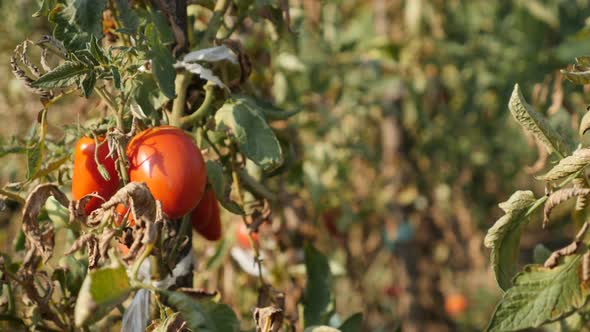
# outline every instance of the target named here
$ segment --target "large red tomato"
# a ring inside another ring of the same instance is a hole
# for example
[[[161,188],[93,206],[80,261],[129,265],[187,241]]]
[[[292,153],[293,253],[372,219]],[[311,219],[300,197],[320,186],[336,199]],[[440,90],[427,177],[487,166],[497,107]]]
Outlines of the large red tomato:
[[[161,201],[163,210],[171,219],[178,219],[195,208],[203,196],[206,183],[206,172],[204,160],[200,151],[189,136],[185,132],[178,128],[170,126],[161,126],[148,129],[138,134],[130,141],[126,151],[129,162],[129,176],[131,181],[140,182],[145,182],[155,199]]]
[[[98,147],[97,156],[98,161],[104,166],[109,175],[109,180],[105,180],[99,172],[95,159],[95,153],[96,145],[94,139],[89,137],[82,137],[77,143],[75,150],[73,174],[72,177],[72,195],[75,200],[79,200],[84,196],[93,192],[97,192],[102,197],[107,200],[117,191],[120,183],[117,171],[115,166],[116,154],[112,157],[107,157],[109,153],[109,149],[106,142]],[[94,197],[85,205],[85,213],[88,215],[103,203],[101,199]],[[105,137],[99,137],[99,142],[103,141]]]
[[[221,236],[221,226],[219,204],[217,201],[214,191],[210,189],[205,192],[203,197],[191,214],[191,221],[194,229],[205,238],[208,240],[213,241],[219,240]]]

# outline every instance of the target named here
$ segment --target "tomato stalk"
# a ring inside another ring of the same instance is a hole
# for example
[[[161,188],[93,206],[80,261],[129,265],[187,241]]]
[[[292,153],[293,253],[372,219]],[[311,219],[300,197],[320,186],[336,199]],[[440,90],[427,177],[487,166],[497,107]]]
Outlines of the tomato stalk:
[[[200,106],[195,112],[189,115],[185,116],[180,119],[180,126],[184,127],[188,127],[191,125],[196,124],[203,119],[209,114],[209,110],[213,100],[214,100],[214,91],[215,87],[210,81],[204,86],[205,92],[205,97],[202,104]]]
[[[170,118],[170,124],[176,127],[181,127],[181,120],[185,106],[188,84],[189,86],[191,76],[189,72],[183,71],[178,73],[175,80],[175,90],[177,94],[176,98],[174,99],[171,113]]]
[[[204,48],[209,41],[216,36],[217,33],[223,22],[223,17],[228,7],[231,2],[227,0],[218,0],[215,4],[215,6],[213,10],[213,14],[209,22],[208,28],[205,32],[203,37],[200,42],[199,48]]]
[[[258,268],[258,275],[260,283],[263,285],[265,284],[264,279],[262,273],[262,260],[260,256],[259,248],[256,246],[256,242],[251,231],[248,223],[245,216],[242,216],[242,220],[245,225],[249,231],[248,234],[248,238],[250,245],[254,252],[254,259],[256,264]],[[240,180],[236,166],[235,158],[232,162],[232,177],[235,188],[238,195],[238,202],[244,210],[247,213],[240,183]],[[235,156],[235,150],[234,150],[232,155]]]

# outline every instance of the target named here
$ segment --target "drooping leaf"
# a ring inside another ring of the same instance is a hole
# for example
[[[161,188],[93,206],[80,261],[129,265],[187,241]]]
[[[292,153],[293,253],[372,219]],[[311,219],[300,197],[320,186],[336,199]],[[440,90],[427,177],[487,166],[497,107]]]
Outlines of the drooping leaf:
[[[576,84],[582,85],[590,83],[590,70],[584,71],[569,71],[561,69],[561,74],[565,76],[565,78],[572,82]]]
[[[552,128],[549,125],[543,116],[532,108],[532,106],[527,103],[519,88],[518,84],[516,84],[509,102],[509,108],[513,116],[519,124],[532,134],[540,141],[544,144],[549,151],[554,151],[561,157],[569,155],[571,150],[562,136]]]
[[[200,301],[182,293],[178,292],[162,291],[162,293],[167,296],[168,301],[172,307],[177,309],[186,321],[189,328],[194,331],[207,332],[239,332],[239,323],[235,314],[231,308],[225,304],[217,303],[207,300]]]
[[[274,133],[260,113],[241,100],[226,102],[215,114],[217,129],[222,131],[229,129],[237,141],[240,150],[247,157],[261,167],[266,171],[270,171],[280,166],[283,161],[282,149]]]
[[[91,271],[87,275],[82,285],[76,302],[74,314],[76,326],[81,327],[101,319],[105,315],[111,311],[114,307],[127,299],[132,289],[124,266],[118,264]]]
[[[332,277],[328,261],[326,257],[311,245],[307,244],[304,249],[305,257],[305,264],[307,276],[307,284],[304,293],[304,326],[306,327],[323,324],[325,319],[325,315],[329,312],[329,308],[331,303],[331,287]]]
[[[27,158],[27,179],[32,179],[34,175],[38,172],[41,166],[42,162],[43,152],[45,148],[44,141],[41,140],[35,144],[32,148],[28,149],[26,154]]]
[[[84,64],[67,61],[40,77],[39,79],[32,83],[32,86],[47,89],[62,88],[70,86],[76,83],[85,74],[90,70]]]
[[[99,40],[102,36],[102,13],[106,4],[106,0],[68,0],[69,5],[66,11],[72,11],[71,16],[74,22],[79,26],[81,31],[94,35]]]
[[[339,330],[343,332],[361,332],[362,329],[363,315],[362,313],[356,313],[347,318],[343,324],[339,327]]]
[[[572,155],[564,158],[560,160],[558,164],[553,167],[550,171],[545,174],[536,178],[540,180],[547,181],[553,181],[561,179],[569,176],[581,170],[587,166],[590,162],[590,149],[580,149],[575,151]]]
[[[125,0],[115,0],[118,13],[118,17],[121,22],[123,26],[124,31],[132,32],[136,32],[139,25],[139,21],[137,15],[133,11],[129,5],[129,1]]]
[[[93,90],[96,83],[96,76],[94,72],[89,72],[83,80],[81,85],[84,96],[87,98],[91,95]]]
[[[521,226],[528,220],[526,214],[528,210],[536,201],[534,195],[531,191],[517,191],[505,202],[499,204],[501,208],[506,214],[496,221],[494,225],[489,229],[484,240],[484,245],[491,250],[491,261],[495,276],[500,287],[504,290],[508,289],[512,284],[511,280],[516,272],[518,254],[520,239]]]
[[[72,294],[78,294],[78,293],[85,278],[87,269],[87,265],[83,262],[78,260],[72,256],[65,256],[60,259],[59,263],[59,267],[55,270],[52,278],[60,283],[63,288],[68,290]]]
[[[229,198],[229,194],[231,183],[226,177],[225,173],[223,171],[222,165],[218,162],[210,160],[206,162],[207,179],[212,186],[215,193],[217,199],[222,205],[226,209],[234,214],[243,215],[244,213],[243,209],[236,203]]]
[[[158,85],[166,97],[173,99],[175,96],[175,85],[176,71],[174,67],[174,59],[169,49],[161,41],[162,34],[150,23],[146,29],[146,36],[148,40],[150,48],[148,56],[152,62],[152,72]]]
[[[45,208],[47,212],[49,218],[54,225],[55,229],[63,228],[68,226],[69,220],[69,212],[68,208],[64,206],[56,199],[52,196],[50,196],[45,203]]]
[[[506,292],[497,307],[488,326],[486,331],[515,331],[530,328],[538,327],[545,323],[565,317],[575,310],[582,307],[587,301],[590,289],[582,283],[579,272],[582,255],[567,256],[561,265],[551,269],[538,265],[529,265],[514,278],[514,286]]]
[[[202,61],[213,62],[226,60],[232,63],[237,64],[238,62],[237,57],[226,45],[219,46],[197,50],[189,53],[184,56],[183,61],[186,62]]]
[[[248,105],[253,108],[259,110],[263,114],[266,119],[270,121],[277,120],[285,120],[289,118],[294,115],[298,114],[302,110],[286,111],[268,102],[255,97],[242,94],[238,94],[233,97],[237,100],[241,100]]]

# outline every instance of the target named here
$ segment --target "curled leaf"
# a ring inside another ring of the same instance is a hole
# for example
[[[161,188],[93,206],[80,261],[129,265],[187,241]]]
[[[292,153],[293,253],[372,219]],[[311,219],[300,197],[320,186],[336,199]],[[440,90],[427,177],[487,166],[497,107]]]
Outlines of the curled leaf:
[[[56,185],[52,184],[43,184],[36,187],[28,196],[23,211],[23,223],[22,228],[26,238],[26,245],[27,253],[24,260],[24,265],[35,265],[36,261],[34,258],[38,255],[42,257],[44,263],[52,256],[54,244],[54,229],[52,223],[39,224],[36,218],[50,196],[54,197],[64,206],[70,205],[68,199],[64,193],[60,191]]]
[[[545,228],[548,224],[551,212],[554,208],[565,201],[578,196],[586,196],[590,194],[590,189],[586,188],[565,188],[552,193],[549,197],[545,203],[544,209],[544,213],[543,228]]]
[[[581,170],[589,164],[590,164],[590,149],[579,149],[569,156],[560,160],[560,162],[544,175],[537,177],[537,179],[545,181],[553,181],[561,179],[569,176]]]
[[[521,126],[531,133],[546,146],[549,151],[555,151],[561,158],[570,154],[570,150],[564,138],[550,126],[542,115],[534,110],[526,101],[517,83],[516,84],[508,105],[511,113]]]
[[[496,280],[501,288],[505,290],[512,285],[511,280],[516,272],[517,265],[518,249],[522,224],[528,221],[527,211],[536,201],[534,195],[531,191],[517,191],[510,197],[508,201],[500,203],[499,206],[506,214],[496,221],[494,225],[489,229],[484,240],[484,245],[491,250],[491,260]]]

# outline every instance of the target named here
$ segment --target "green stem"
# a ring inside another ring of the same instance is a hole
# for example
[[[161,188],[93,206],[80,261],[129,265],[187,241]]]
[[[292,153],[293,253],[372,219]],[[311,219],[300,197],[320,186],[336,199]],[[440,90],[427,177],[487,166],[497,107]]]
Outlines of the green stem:
[[[138,273],[141,266],[144,260],[150,255],[152,250],[154,246],[154,242],[146,244],[146,249],[145,249],[139,258],[135,263],[132,270],[132,276],[134,280],[137,280]]]
[[[175,90],[177,95],[174,100],[171,114],[170,119],[170,124],[177,127],[181,127],[181,120],[184,110],[187,92],[187,88],[190,82],[190,73],[183,71],[177,74],[175,82]]]
[[[215,37],[218,31],[222,24],[224,15],[231,1],[225,0],[218,0],[215,5],[211,19],[209,21],[208,27],[204,35],[199,44],[199,48],[204,48],[211,39]]]
[[[210,83],[207,83],[204,88],[205,90],[205,97],[202,104],[200,106],[195,112],[187,116],[185,116],[180,119],[180,123],[181,127],[188,127],[197,123],[203,119],[209,114],[209,110],[211,105],[214,98],[214,85]]]

